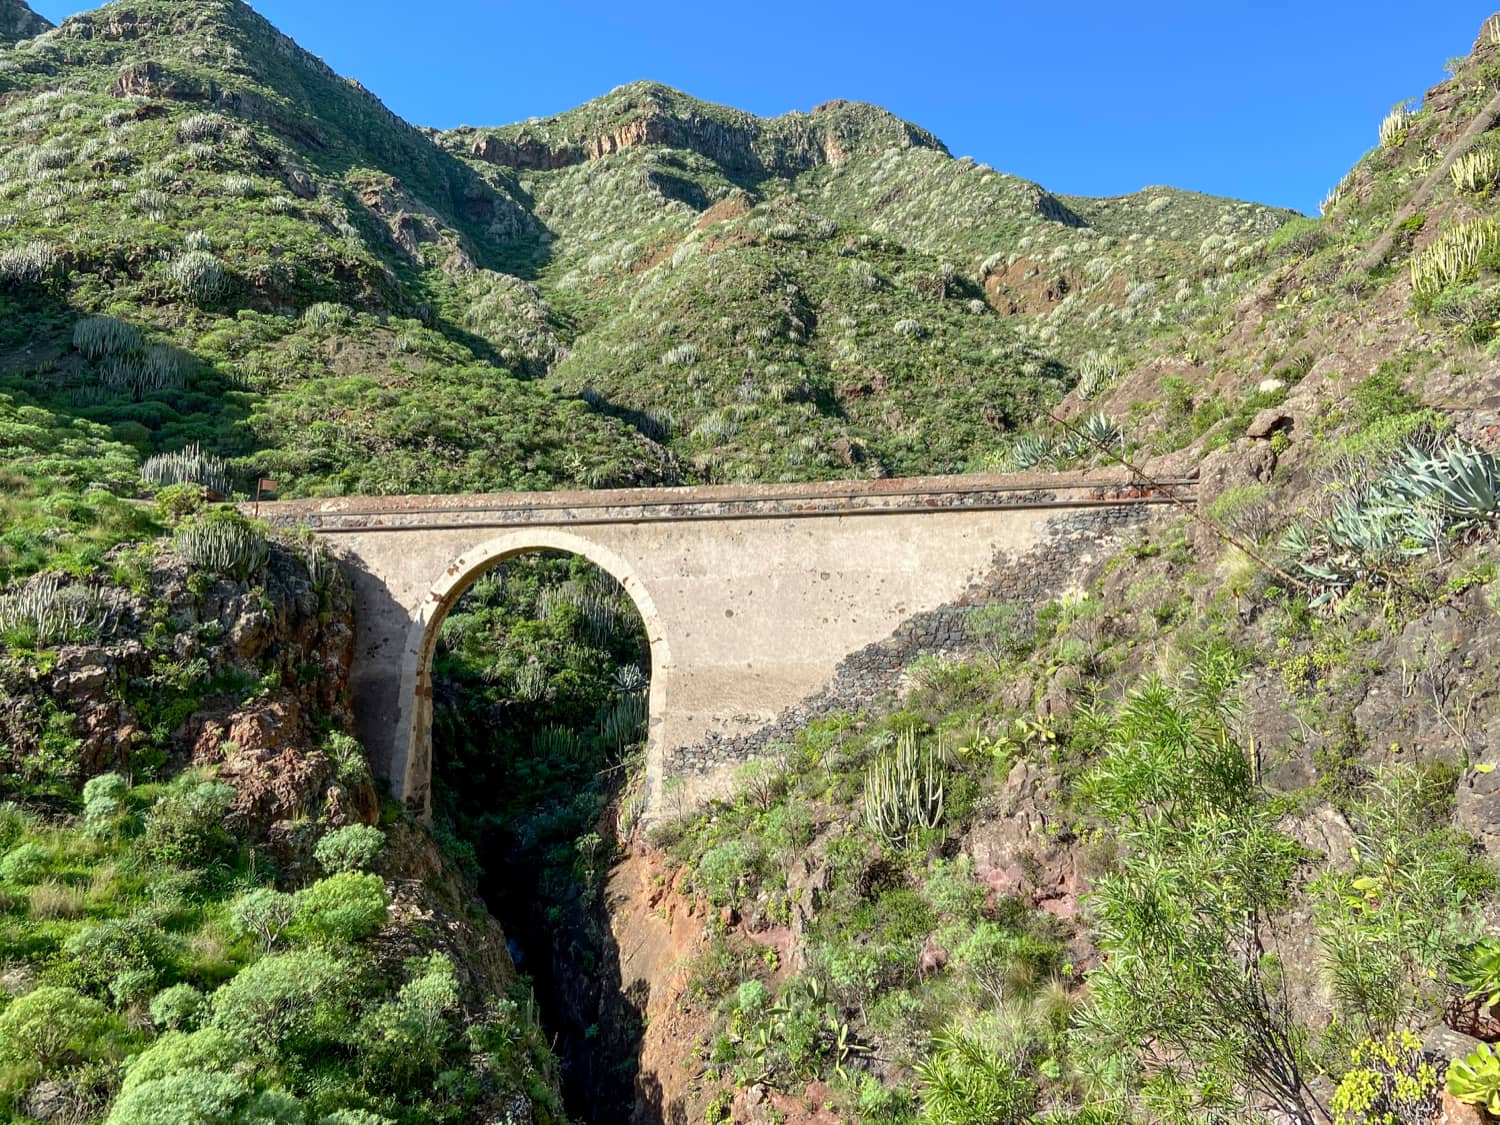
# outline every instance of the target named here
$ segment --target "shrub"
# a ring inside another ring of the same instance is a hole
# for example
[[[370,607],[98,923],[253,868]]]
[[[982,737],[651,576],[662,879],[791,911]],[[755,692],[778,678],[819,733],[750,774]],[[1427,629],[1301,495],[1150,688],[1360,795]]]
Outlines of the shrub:
[[[189,1033],[182,1030],[165,1030],[141,1053],[128,1060],[122,1085],[123,1092],[177,1073],[200,1070],[229,1071],[245,1059],[245,1046],[221,1028],[207,1027]]]
[[[323,330],[339,328],[349,323],[353,318],[353,311],[345,305],[331,302],[319,302],[307,307],[302,316],[303,323],[315,329]]]
[[[269,545],[263,533],[255,526],[232,512],[224,512],[186,522],[177,529],[173,540],[175,549],[190,566],[218,574],[229,575],[243,579],[257,573],[269,558]]]
[[[28,841],[12,848],[0,860],[0,881],[23,886],[34,884],[43,878],[49,868],[49,855],[41,845]]]
[[[1351,1053],[1352,1067],[1341,1080],[1329,1104],[1335,1115],[1335,1125],[1392,1125],[1403,1122],[1425,1123],[1436,1119],[1439,1099],[1439,1077],[1433,1058],[1422,1050],[1420,1038],[1408,1031],[1390,1034],[1380,1040],[1368,1040],[1356,1046]]]
[[[235,792],[232,786],[193,774],[183,774],[157,800],[148,814],[146,823],[145,850],[157,862],[187,869],[205,868],[219,861],[232,851],[235,843],[224,827],[224,819],[234,800]]]
[[[384,846],[384,836],[378,828],[362,825],[350,825],[330,833],[319,840],[315,848],[315,857],[324,870],[332,874],[366,870],[377,860]]]
[[[63,946],[69,958],[64,971],[70,983],[85,992],[95,995],[112,994],[119,1003],[128,1003],[152,992],[171,962],[171,953],[165,933],[147,917],[135,917],[107,920],[81,930],[70,937]]]
[[[169,268],[169,274],[182,296],[200,306],[211,305],[223,296],[228,287],[229,275],[222,262],[209,252],[198,250],[189,250],[172,261]]]
[[[387,898],[383,881],[378,875],[343,872],[316,882],[298,894],[296,911],[288,931],[301,938],[351,942],[370,935],[385,923],[387,910]]]
[[[297,911],[297,901],[295,896],[267,888],[258,888],[245,893],[235,900],[230,909],[231,923],[238,932],[258,938],[266,951],[270,951],[290,924]]]
[[[0,1014],[0,1070],[4,1070],[6,1084],[18,1083],[23,1085],[83,1062],[105,1058],[112,1054],[120,1027],[102,1003],[65,987],[43,986],[12,1001]]]
[[[203,994],[190,984],[179,983],[157,993],[150,1002],[148,1010],[154,1025],[164,1030],[191,1031],[196,1028],[206,1010],[207,1002]]]
[[[395,997],[372,1010],[358,1024],[357,1039],[362,1047],[362,1065],[368,1077],[387,1089],[407,1089],[438,1073],[445,1053],[454,1038],[454,1027],[448,1018],[458,1010],[460,997],[451,961],[440,953],[408,962],[409,981],[403,984]]]
[[[140,330],[133,325],[108,316],[90,316],[80,320],[75,324],[72,338],[74,347],[87,359],[97,360],[141,351],[145,345]]]
[[[269,1058],[287,1058],[317,1050],[339,1039],[347,1028],[350,1017],[350,993],[358,979],[357,967],[323,949],[310,949],[266,956],[243,970],[211,995],[211,1027],[227,1033],[246,1047]]]
[[[977,1039],[956,1028],[951,1028],[934,1037],[933,1052],[915,1068],[923,1086],[921,1119],[927,1125],[1012,1125],[1031,1120],[1037,1101],[1036,1087],[1004,1059]]]
[[[209,493],[226,498],[230,495],[230,481],[226,463],[220,457],[204,453],[196,441],[182,450],[156,455],[146,460],[142,467],[141,476],[143,482],[158,488],[184,484],[196,485]]]
[[[84,816],[85,824],[91,826],[114,821],[124,810],[130,787],[128,780],[116,773],[106,773],[90,779],[83,787]]]
[[[106,1125],[233,1125],[239,1120],[237,1111],[251,1096],[250,1088],[244,1080],[229,1074],[203,1071],[184,1071],[135,1086],[121,1093],[106,1120]]]

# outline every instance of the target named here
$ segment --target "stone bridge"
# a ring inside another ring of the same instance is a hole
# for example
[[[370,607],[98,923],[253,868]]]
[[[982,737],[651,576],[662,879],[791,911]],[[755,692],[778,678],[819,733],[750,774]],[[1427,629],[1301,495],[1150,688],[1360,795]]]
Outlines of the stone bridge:
[[[307,526],[340,559],[355,584],[358,638],[351,682],[359,731],[376,771],[415,812],[427,811],[431,777],[432,659],[443,617],[483,572],[519,554],[548,549],[581,554],[617,579],[635,602],[646,625],[651,653],[645,811],[660,816],[666,791],[684,808],[727,786],[733,768],[817,713],[869,705],[897,691],[905,666],[918,655],[963,647],[964,617],[972,606],[1001,598],[1039,603],[1064,591],[1140,524],[1191,501],[1192,482],[1172,481],[1136,488],[1117,475],[1054,474],[1043,476],[967,476],[828,483],[577,492],[341,498],[268,502],[243,508],[279,526]]]

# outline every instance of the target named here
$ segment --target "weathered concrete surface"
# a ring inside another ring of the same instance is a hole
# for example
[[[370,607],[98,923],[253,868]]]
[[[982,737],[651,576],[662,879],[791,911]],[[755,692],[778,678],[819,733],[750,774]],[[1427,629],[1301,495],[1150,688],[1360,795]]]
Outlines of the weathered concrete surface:
[[[1131,488],[1117,475],[1058,474],[1046,476],[979,476],[743,487],[279,501],[246,508],[279,525],[305,525],[328,543],[355,582],[358,640],[351,684],[359,729],[376,770],[415,810],[427,809],[431,774],[431,659],[443,618],[476,578],[505,559],[544,548],[584,555],[621,582],[642,613],[651,645],[650,734],[647,753],[647,812],[657,812],[666,776],[689,777],[688,803],[722,786],[733,764],[755,750],[757,732],[771,730],[833,682],[846,658],[890,639],[903,624],[958,602],[1012,560],[1051,559],[1049,579],[1056,577],[1055,552],[1044,548],[1059,518],[1171,503],[1169,495]],[[1179,498],[1192,495],[1185,482],[1172,482]],[[1101,514],[1100,527],[1120,522]]]

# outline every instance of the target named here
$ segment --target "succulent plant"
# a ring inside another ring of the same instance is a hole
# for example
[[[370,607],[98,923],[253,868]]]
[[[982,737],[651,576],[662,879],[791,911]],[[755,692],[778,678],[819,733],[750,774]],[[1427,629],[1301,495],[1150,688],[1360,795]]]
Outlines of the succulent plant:
[[[1016,470],[1025,470],[1044,464],[1053,457],[1053,447],[1049,438],[1041,434],[1026,434],[1016,439],[1009,452],[1009,461]]]
[[[227,498],[230,493],[230,481],[226,463],[218,457],[204,453],[197,442],[184,449],[151,457],[142,465],[141,476],[144,483],[158,487],[182,484],[196,484],[211,494]]]
[[[1450,175],[1454,183],[1456,194],[1481,195],[1500,181],[1500,158],[1493,149],[1479,148],[1460,156],[1450,168]]]
[[[894,846],[905,846],[919,829],[933,829],[941,823],[944,809],[944,765],[937,746],[929,746],[925,751],[919,748],[914,731],[907,731],[893,748],[880,756],[872,765],[866,777],[864,796],[866,824]]]
[[[1400,146],[1409,135],[1412,121],[1415,116],[1410,109],[1403,105],[1398,105],[1391,110],[1382,121],[1379,128],[1379,140],[1381,148],[1390,148]]]
[[[191,567],[241,578],[245,578],[259,570],[269,558],[269,544],[258,528],[242,520],[210,519],[185,523],[175,532],[174,543],[176,550]]]
[[[1482,1043],[1463,1059],[1454,1060],[1449,1066],[1446,1082],[1448,1092],[1459,1101],[1483,1107],[1487,1113],[1500,1115],[1500,1059],[1489,1044]]]

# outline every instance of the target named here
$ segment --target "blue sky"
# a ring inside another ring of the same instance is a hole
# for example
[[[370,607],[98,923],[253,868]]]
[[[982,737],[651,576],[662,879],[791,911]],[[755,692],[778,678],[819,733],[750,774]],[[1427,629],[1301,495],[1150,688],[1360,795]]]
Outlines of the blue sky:
[[[251,0],[256,9],[339,72],[356,77],[406,119],[423,125],[501,124],[565,109],[631,80],[649,78],[761,114],[775,114],[838,97],[873,101],[935,132],[954,151],[1068,194],[1117,194],[1159,183],[1315,211],[1318,200],[1374,141],[1379,120],[1391,105],[1440,81],[1448,58],[1466,53],[1491,6],[1466,0],[1399,6],[1388,1],[1138,0],[1112,3],[1000,0],[976,3],[780,0],[717,4],[663,0],[634,4],[545,0],[519,4],[473,0]],[[54,20],[95,5],[33,0],[33,8]]]

